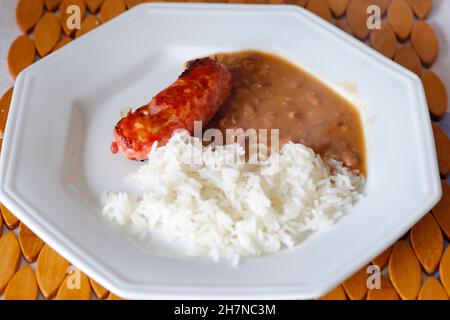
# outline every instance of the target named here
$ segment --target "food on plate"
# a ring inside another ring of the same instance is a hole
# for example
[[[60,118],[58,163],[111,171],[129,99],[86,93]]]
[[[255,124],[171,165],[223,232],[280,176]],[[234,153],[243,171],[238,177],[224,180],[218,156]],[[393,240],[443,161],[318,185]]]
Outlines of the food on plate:
[[[114,140],[111,147],[113,152],[121,151],[127,158],[135,160],[146,160],[154,142],[158,140],[158,145],[164,145],[176,129],[186,129],[193,134],[195,120],[207,123],[215,114],[229,96],[232,84],[232,79],[228,70],[218,62],[209,58],[204,58],[189,62],[186,69],[174,83],[154,97],[149,104],[145,105],[130,113],[118,122],[114,129]]]
[[[306,145],[325,158],[333,158],[342,162],[351,169],[356,169],[365,174],[366,167],[364,134],[360,115],[355,106],[317,78],[284,59],[274,55],[257,51],[243,51],[239,52],[214,55],[216,59],[230,70],[233,80],[233,87],[228,101],[211,121],[207,127],[221,129],[225,134],[225,129],[230,128],[279,129],[280,141],[280,146],[289,141]]]
[[[271,254],[294,246],[305,239],[310,233],[331,225],[362,197],[366,171],[365,146],[362,122],[358,111],[350,102],[320,80],[289,62],[277,56],[257,51],[243,51],[232,53],[222,53],[188,63],[188,68],[175,83],[154,97],[149,104],[127,114],[115,127],[113,149],[119,150],[130,159],[149,160],[124,180],[134,192],[105,193],[103,200],[103,215],[133,234],[149,241],[157,235],[162,236],[165,243],[181,246],[184,255],[208,257],[215,261],[228,261],[235,265],[244,257]],[[261,135],[276,131],[280,141],[264,141]],[[193,122],[201,120],[203,126],[199,137]],[[210,132],[217,133],[221,139],[212,141]],[[258,132],[257,138],[251,140],[248,131]],[[267,144],[263,150],[270,152],[261,153],[261,144]],[[257,150],[256,161],[254,156],[250,150]]]
[[[244,257],[274,253],[297,244],[313,231],[322,229],[334,223],[351,206],[360,198],[365,178],[343,166],[334,159],[324,160],[303,144],[286,143],[279,153],[274,153],[256,165],[252,165],[245,161],[226,161],[230,159],[244,159],[245,150],[237,143],[217,147],[205,146],[195,137],[177,132],[164,147],[152,148],[148,162],[127,177],[127,183],[140,191],[131,195],[123,192],[106,194],[103,200],[103,214],[117,224],[123,226],[130,233],[145,237],[148,232],[159,234],[168,242],[181,244],[183,253],[188,255],[208,257],[216,261],[227,261],[235,265]],[[192,155],[201,155],[201,161],[192,161]]]

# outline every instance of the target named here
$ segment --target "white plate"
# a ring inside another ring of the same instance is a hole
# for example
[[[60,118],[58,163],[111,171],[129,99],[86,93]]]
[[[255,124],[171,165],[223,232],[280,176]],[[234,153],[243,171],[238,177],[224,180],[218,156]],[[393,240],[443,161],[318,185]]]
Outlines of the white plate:
[[[436,203],[441,194],[433,137],[424,93],[419,78],[321,19],[300,8],[292,6],[257,6],[189,4],[145,4],[131,10],[27,68],[17,77],[1,158],[0,177],[0,198],[5,205],[46,242],[90,276],[117,294],[129,298],[313,298],[323,294],[345,279],[402,235]],[[333,83],[351,82],[357,85],[358,95],[367,105],[362,111],[368,148],[368,180],[365,197],[333,227],[313,235],[293,250],[273,256],[250,259],[236,269],[227,265],[171,258],[145,253],[100,217],[99,197],[104,190],[117,191],[123,189],[122,178],[140,165],[110,153],[111,131],[118,118],[119,111],[128,106],[140,106],[178,77],[185,61],[204,54],[242,49],[258,49],[279,54]]]

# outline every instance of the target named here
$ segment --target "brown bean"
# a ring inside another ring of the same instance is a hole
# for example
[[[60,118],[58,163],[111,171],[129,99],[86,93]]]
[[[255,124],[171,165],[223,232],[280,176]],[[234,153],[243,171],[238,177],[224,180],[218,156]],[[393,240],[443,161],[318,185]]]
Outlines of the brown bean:
[[[267,114],[267,118],[273,121],[274,119],[275,121],[276,113],[273,111],[272,111]]]
[[[273,112],[269,112],[261,119],[264,127],[267,128],[271,128],[274,122],[275,118],[275,113]]]
[[[298,81],[290,81],[287,83],[287,87],[290,89],[298,89],[302,86],[301,85]]]
[[[341,153],[341,159],[346,166],[350,168],[354,168],[355,167],[359,164],[359,160],[358,158],[353,152],[349,151],[345,151]]]
[[[261,87],[268,87],[272,85],[272,82],[268,81],[264,81],[260,83]]]
[[[337,142],[337,144],[340,148],[340,150],[347,149],[349,149],[349,146],[347,142],[345,141],[341,141]]]
[[[290,141],[297,144],[302,142],[302,139],[298,136],[292,136],[289,138],[289,142]]]
[[[247,96],[250,92],[249,90],[241,88],[240,88],[236,90],[236,95],[239,99],[239,97],[243,97]]]
[[[250,119],[254,119],[256,116],[256,110],[255,106],[249,105],[245,105],[244,108],[244,117]]]
[[[317,126],[323,126],[325,124],[325,120],[319,116],[320,117],[315,116],[317,117],[311,119],[310,122],[312,125]]]
[[[319,106],[321,102],[320,97],[319,97],[317,92],[313,91],[310,91],[306,93],[306,96],[311,104],[314,106]]]
[[[270,98],[275,96],[276,94],[273,93],[272,90],[264,89],[264,94],[265,92],[266,96]]]
[[[330,142],[328,139],[321,142],[310,144],[312,149],[317,153],[323,154],[325,150],[329,147]]]
[[[340,126],[338,127],[342,130],[340,131],[347,132],[348,132],[350,128],[349,127],[347,124],[343,123],[342,123],[338,125]]]
[[[261,100],[262,99],[258,98],[255,97],[251,103],[254,107],[256,107],[260,106],[261,102]]]
[[[262,66],[258,72],[259,75],[267,75],[269,73],[270,69],[269,65],[264,65],[263,68]]]
[[[249,72],[254,71],[255,67],[255,62],[251,60],[245,60],[243,63],[243,68],[247,71]]]
[[[227,117],[223,118],[219,121],[219,125],[224,128],[234,128],[236,123],[238,123],[235,121],[237,120],[232,117]]]
[[[260,83],[256,83],[251,86],[252,90],[256,90],[255,91],[262,88],[262,85]]]
[[[301,121],[302,119],[301,113],[297,111],[290,111],[288,114],[289,118],[290,118],[297,121]]]

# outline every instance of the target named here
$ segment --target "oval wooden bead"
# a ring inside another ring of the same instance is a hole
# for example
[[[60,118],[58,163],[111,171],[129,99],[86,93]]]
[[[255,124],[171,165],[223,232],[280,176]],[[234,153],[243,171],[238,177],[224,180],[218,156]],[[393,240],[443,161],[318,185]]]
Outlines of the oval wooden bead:
[[[90,300],[91,296],[91,289],[88,277],[77,269],[75,267],[66,277],[60,286],[58,290],[57,297],[58,300]]]
[[[99,26],[100,24],[95,15],[90,15],[85,18],[81,25],[81,29],[77,30],[76,34],[76,38],[78,38]]]
[[[438,55],[439,47],[439,43],[436,35],[434,31],[430,25],[424,21],[418,21],[414,26],[411,37],[411,42],[414,49],[416,51],[424,65],[429,67],[434,63]]]
[[[353,34],[351,28],[350,28],[346,19],[337,19],[336,21],[335,19],[335,24],[338,28],[347,33],[353,36]]]
[[[391,2],[391,0],[365,0],[365,2],[366,6],[375,5],[379,7],[381,12],[381,15],[384,16],[386,15],[388,8]]]
[[[325,0],[310,0],[307,5],[306,9],[315,14],[319,16],[325,20],[329,22],[333,21],[332,15],[327,3]]]
[[[368,292],[367,296],[367,300],[399,300],[399,297],[397,293],[391,283],[389,279],[388,280],[385,276],[381,276],[381,288],[379,289],[369,289]]]
[[[102,5],[100,11],[99,16],[101,23],[105,23],[120,14],[126,10],[126,7],[123,1],[124,0],[105,0]]]
[[[44,12],[44,0],[20,0],[16,8],[16,17],[17,23],[19,27],[23,33],[27,33],[31,31],[38,21]]]
[[[18,226],[20,222],[4,205],[0,203],[0,208],[4,221],[6,225],[9,229],[14,229]]]
[[[19,244],[14,232],[8,232],[0,238],[0,294],[2,294],[5,288],[12,277],[17,270],[19,266],[20,258],[20,251]]]
[[[99,299],[104,299],[108,296],[109,292],[109,291],[92,279],[90,278],[89,280],[92,288],[94,292]]]
[[[60,39],[53,49],[53,52],[61,48],[72,41],[72,38],[68,37],[62,37],[64,38]]]
[[[55,15],[51,13],[47,13],[40,20],[36,26],[34,33],[34,38],[35,46],[40,56],[43,57],[50,53],[59,40],[61,35],[61,27],[58,19]]]
[[[436,119],[441,119],[445,114],[447,109],[448,103],[448,97],[447,90],[444,84],[440,78],[436,74],[430,70],[427,70],[422,76],[422,81],[425,91],[427,99],[429,110],[432,116]]]
[[[41,251],[38,258],[36,266],[36,274],[39,287],[44,297],[48,299],[52,298],[56,293],[60,285],[64,279],[68,270],[69,264],[66,260],[47,245],[45,245]]]
[[[391,281],[396,290],[403,300],[415,300],[421,287],[421,271],[420,264],[412,249],[410,247],[405,241],[398,241],[394,246],[391,255],[388,268]]]
[[[422,69],[420,59],[417,54],[408,43],[405,45],[401,46],[397,51],[394,58],[395,62],[399,63],[399,64],[408,69],[416,74],[420,77],[422,73]]]
[[[366,295],[368,289],[367,284],[367,280],[369,276],[367,272],[367,265],[361,269],[353,275],[342,284],[348,296],[352,300],[363,300]]]
[[[450,139],[444,130],[435,124],[433,122],[432,126],[434,135],[437,156],[438,160],[439,168],[440,173],[444,176],[450,173]],[[447,236],[449,239],[449,234],[447,230],[443,229]]]
[[[431,276],[427,278],[427,279],[423,284],[421,289],[419,293],[418,300],[448,300],[449,298],[445,290],[437,279],[432,276]]]
[[[12,97],[13,91],[13,87],[12,87],[6,91],[0,99],[0,133],[3,140],[3,135],[5,131],[6,123],[10,105]]]
[[[432,210],[433,215],[438,223],[440,227],[448,239],[450,239],[450,185],[445,181],[441,181],[442,191],[442,197],[436,206]]]
[[[348,24],[353,33],[357,38],[361,40],[365,40],[369,35],[370,31],[367,26],[367,21],[369,16],[367,12],[367,6],[363,0],[351,0],[349,5],[347,9],[347,13],[346,15]]]
[[[407,0],[408,3],[414,13],[419,19],[423,19],[427,17],[431,9],[432,5],[432,0]]]
[[[394,32],[389,25],[385,25],[380,29],[376,29],[371,31],[370,41],[372,48],[376,50],[385,56],[391,59],[394,58],[397,48],[397,40]]]
[[[144,2],[146,0],[125,0],[126,7],[129,9],[139,4]]]
[[[374,265],[378,266],[381,270],[384,269],[388,262],[392,251],[392,247],[393,246],[389,247],[379,255],[371,261]]]
[[[96,13],[98,11],[102,4],[104,0],[85,0],[88,8],[91,13]],[[142,0],[140,1],[143,2]]]
[[[37,300],[39,292],[36,277],[33,269],[28,265],[26,265],[21,269],[13,276],[8,285],[5,291],[4,298],[6,300]]]
[[[319,300],[347,300],[347,297],[342,285],[338,285],[338,286],[325,295],[320,298]]]
[[[61,0],[44,0],[45,4],[46,7],[48,11],[53,11],[60,7],[59,6],[61,2]]]
[[[404,41],[408,39],[411,33],[413,25],[413,14],[411,9],[405,0],[392,0],[387,13],[388,17],[388,21],[390,25],[393,29],[399,40]]]
[[[70,36],[74,34],[76,31],[76,29],[71,29],[72,26],[68,25],[68,22],[71,22],[72,17],[72,13],[68,13],[67,11],[69,7],[74,5],[78,6],[80,14],[80,25],[86,15],[86,5],[84,0],[64,0],[61,2],[59,14],[60,12],[60,20],[61,26],[63,31],[66,36]]]
[[[345,13],[349,4],[350,0],[327,0],[327,3],[334,16],[339,17],[343,16]]]
[[[33,63],[36,55],[35,48],[33,41],[26,35],[22,35],[15,39],[8,51],[8,65],[11,76],[15,79],[20,72],[27,67]]]
[[[439,272],[442,285],[443,285],[448,295],[450,296],[450,246],[448,246],[443,255],[441,259]]]
[[[25,258],[28,262],[34,262],[37,258],[41,250],[44,245],[44,242],[31,231],[25,224],[21,223],[19,229],[18,238],[19,236],[19,243],[23,254]]]
[[[444,249],[444,240],[440,229],[437,223],[431,214],[428,214],[423,218],[411,229],[410,236],[412,246],[425,272],[431,275],[435,272],[437,268]]]

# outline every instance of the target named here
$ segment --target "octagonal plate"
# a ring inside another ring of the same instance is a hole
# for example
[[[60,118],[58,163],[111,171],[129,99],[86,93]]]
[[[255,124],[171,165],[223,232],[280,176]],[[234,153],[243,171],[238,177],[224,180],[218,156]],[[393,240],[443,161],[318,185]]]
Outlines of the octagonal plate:
[[[20,74],[16,82],[1,158],[0,174],[1,178],[0,196],[5,205],[46,242],[90,276],[117,294],[129,298],[313,298],[326,293],[401,236],[437,202],[441,194],[433,137],[425,97],[419,78],[321,19],[300,8],[292,6],[207,5],[202,4],[147,4],[138,6],[29,67]],[[185,61],[205,54],[242,49],[257,49],[278,54],[311,71],[331,84],[352,82],[357,88],[357,95],[366,104],[362,108],[368,151],[368,180],[365,197],[331,228],[314,234],[294,249],[273,256],[248,259],[239,267],[164,256],[154,248],[146,252],[101,218],[99,198],[102,192],[123,190],[122,178],[140,165],[111,154],[109,147],[112,129],[123,107],[142,105],[177,77]]]

